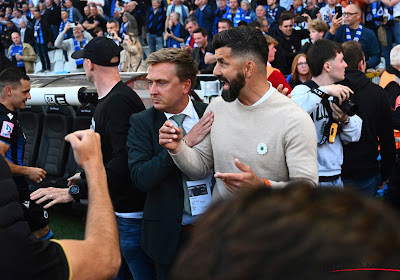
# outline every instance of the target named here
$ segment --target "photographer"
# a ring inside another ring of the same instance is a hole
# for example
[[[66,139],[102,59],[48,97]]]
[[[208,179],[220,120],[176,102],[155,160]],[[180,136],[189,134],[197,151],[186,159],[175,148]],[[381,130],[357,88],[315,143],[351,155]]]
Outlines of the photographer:
[[[310,68],[312,80],[300,85],[296,86],[291,93],[293,100],[312,116],[316,128],[318,140],[318,164],[319,186],[343,187],[343,183],[341,179],[341,166],[343,162],[343,151],[342,142],[345,144],[359,141],[361,134],[362,120],[356,115],[350,116],[355,108],[348,100],[353,91],[346,86],[340,85],[334,85],[334,83],[341,81],[345,78],[345,69],[347,66],[343,59],[343,48],[337,43],[327,40],[319,40],[310,47],[307,57],[307,62]]]
[[[88,32],[84,30],[83,26],[77,22],[75,25],[76,26],[73,30],[73,37],[68,39],[64,40],[65,34],[71,29],[72,23],[67,22],[65,27],[63,31],[58,35],[55,41],[55,47],[62,49],[67,52],[69,64],[69,72],[84,72],[83,65],[83,59],[73,59],[71,56],[73,52],[84,48],[89,41],[93,38]]]

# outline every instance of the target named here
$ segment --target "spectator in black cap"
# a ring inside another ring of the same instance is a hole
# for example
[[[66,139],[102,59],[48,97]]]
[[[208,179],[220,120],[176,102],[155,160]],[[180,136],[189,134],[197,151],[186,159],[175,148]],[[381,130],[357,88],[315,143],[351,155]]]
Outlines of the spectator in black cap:
[[[145,108],[139,96],[129,87],[120,80],[118,68],[120,61],[120,50],[113,40],[103,37],[95,37],[84,48],[73,53],[71,58],[78,59],[84,59],[83,66],[88,80],[96,86],[99,98],[92,122],[92,128],[100,134],[103,160],[106,170],[108,185],[116,216],[120,235],[120,242],[122,255],[135,279],[151,279],[152,273],[150,262],[140,247],[140,238],[142,214],[145,198],[145,194],[138,190],[132,182],[129,172],[126,145],[129,126],[129,119],[132,114],[145,110]],[[52,187],[34,192],[34,200],[52,192],[53,200],[48,207],[58,203],[70,202],[74,199],[68,192],[68,188],[58,189],[56,193]],[[85,179],[85,173],[77,173],[69,179],[69,185],[73,185],[80,179]]]

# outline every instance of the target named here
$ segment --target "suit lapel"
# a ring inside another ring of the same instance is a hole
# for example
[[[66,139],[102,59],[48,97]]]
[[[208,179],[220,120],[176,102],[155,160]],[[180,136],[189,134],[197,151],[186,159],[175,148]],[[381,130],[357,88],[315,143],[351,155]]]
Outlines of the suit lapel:
[[[201,118],[203,115],[206,109],[207,105],[203,103],[193,100],[192,100],[194,108],[195,108],[196,113],[197,113],[199,118]]]
[[[153,110],[155,111],[154,126],[154,128],[156,132],[158,138],[159,130],[163,125],[167,119],[166,118],[165,114],[161,111],[156,110],[153,106]]]

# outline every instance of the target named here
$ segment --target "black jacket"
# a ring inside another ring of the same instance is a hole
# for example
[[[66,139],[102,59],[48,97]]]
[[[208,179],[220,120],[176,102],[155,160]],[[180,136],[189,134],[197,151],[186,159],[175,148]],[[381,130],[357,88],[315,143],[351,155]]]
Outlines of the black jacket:
[[[356,114],[363,120],[361,137],[358,142],[350,143],[344,146],[344,160],[342,168],[342,175],[343,179],[366,179],[376,175],[379,171],[379,167],[377,159],[378,155],[378,145],[380,145],[381,159],[381,171],[383,181],[387,179],[391,172],[394,161],[394,152],[395,148],[391,117],[391,110],[387,100],[383,89],[369,80],[364,73],[358,70],[346,70],[345,80],[340,83],[348,86],[354,91],[350,98],[352,102],[358,105],[358,111]]]
[[[275,55],[275,60],[271,63],[273,67],[277,68],[285,75],[289,75],[291,72],[292,63],[295,56],[300,52],[301,48],[301,40],[309,37],[309,33],[308,30],[303,29],[301,30],[294,30],[289,40],[288,41],[280,30],[277,33],[276,38],[279,43],[277,47],[276,46],[277,51]]]
[[[146,254],[156,262],[162,264],[171,264],[175,257],[179,242],[184,203],[184,197],[182,185],[182,173],[173,161],[167,150],[162,147],[159,143],[159,130],[166,120],[164,113],[152,107],[131,117],[127,143],[128,153],[128,163],[132,179],[136,187],[147,193],[146,201],[143,214],[142,226],[141,245]],[[194,107],[200,119],[208,105],[206,104],[193,101]]]
[[[129,126],[129,118],[134,114],[144,110],[145,108],[141,99],[132,89],[120,81],[113,88],[106,96],[99,100],[94,113],[94,119],[95,131],[99,133],[101,137],[101,145],[103,156],[103,162],[105,166],[110,194],[114,209],[117,212],[125,213],[142,211],[145,199],[145,194],[137,189],[131,180],[128,168],[128,162],[126,144]]]
[[[395,110],[394,110],[397,97],[400,95],[400,86],[396,81],[392,81],[384,88],[390,105],[393,109],[392,114],[392,124],[394,129],[400,130],[400,107],[399,107]],[[386,68],[387,73],[393,74],[400,78],[400,71],[399,71],[390,65]]]

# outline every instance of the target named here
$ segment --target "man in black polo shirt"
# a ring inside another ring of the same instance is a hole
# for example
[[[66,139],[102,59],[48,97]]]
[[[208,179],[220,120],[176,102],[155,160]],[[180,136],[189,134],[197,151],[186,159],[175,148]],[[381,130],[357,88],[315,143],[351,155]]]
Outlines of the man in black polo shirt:
[[[131,179],[128,167],[128,159],[126,145],[129,126],[129,119],[132,114],[137,113],[145,109],[140,97],[129,87],[120,80],[118,68],[120,57],[119,47],[110,39],[103,37],[95,37],[84,48],[73,53],[71,58],[84,60],[83,66],[88,80],[96,86],[99,97],[91,127],[91,128],[101,135],[101,148],[103,155],[103,160],[106,170],[108,185],[119,229],[121,253],[135,279],[151,279],[152,273],[150,262],[141,249],[139,244],[145,194],[136,188]],[[74,200],[68,192],[68,188],[61,189],[49,188],[47,189],[40,189],[32,193],[31,199],[39,199],[51,193],[53,201],[44,207],[49,207],[57,203],[63,203]],[[69,179],[71,185],[75,184],[79,179],[85,179],[85,173],[78,173]]]
[[[25,212],[25,216],[35,237],[49,239],[53,235],[48,225],[48,214],[42,207],[30,201],[29,196],[29,188],[25,176],[32,181],[39,183],[46,175],[46,171],[40,168],[24,166],[23,160],[25,143],[25,137],[18,121],[18,115],[16,110],[25,108],[25,102],[31,98],[30,93],[30,88],[29,77],[18,69],[8,68],[0,73],[0,154],[4,156],[10,168],[17,186],[19,194],[19,198]]]

